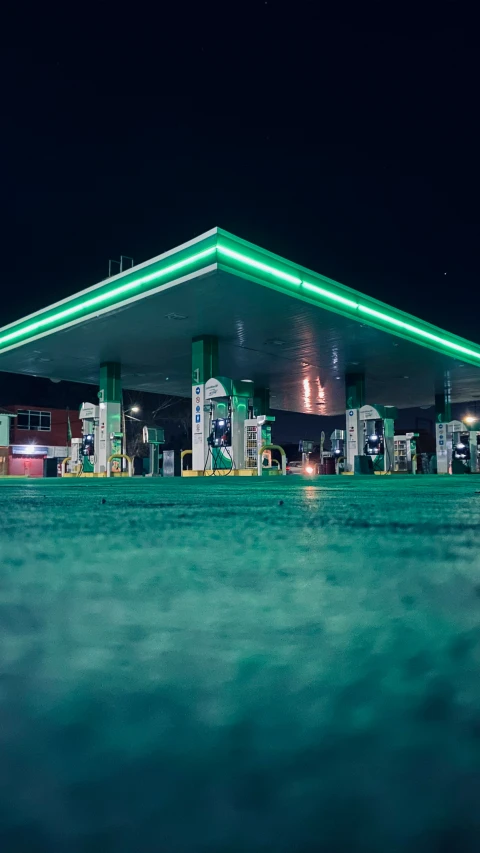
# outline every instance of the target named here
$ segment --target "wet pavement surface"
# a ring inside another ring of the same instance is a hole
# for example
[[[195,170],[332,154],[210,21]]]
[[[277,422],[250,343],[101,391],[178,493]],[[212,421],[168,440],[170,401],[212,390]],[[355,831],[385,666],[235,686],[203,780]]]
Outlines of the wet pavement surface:
[[[273,479],[7,481],[0,483],[0,847],[2,851],[196,852],[215,853],[378,851],[479,851],[480,843],[480,477],[290,478]]]

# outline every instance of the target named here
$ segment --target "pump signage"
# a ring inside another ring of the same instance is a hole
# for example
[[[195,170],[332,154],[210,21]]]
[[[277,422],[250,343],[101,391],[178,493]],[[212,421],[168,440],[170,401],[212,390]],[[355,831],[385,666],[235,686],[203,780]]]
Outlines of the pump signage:
[[[370,420],[379,419],[380,416],[377,410],[371,407],[364,406],[359,409],[360,415],[360,420]]]
[[[204,380],[200,368],[193,369],[192,380],[192,448],[192,464],[194,470],[203,469],[205,460],[204,441],[204,417],[203,413],[204,395]]]
[[[224,384],[220,379],[214,378],[209,379],[205,385],[205,399],[213,399],[221,397],[227,397],[231,395],[231,389],[227,389]]]

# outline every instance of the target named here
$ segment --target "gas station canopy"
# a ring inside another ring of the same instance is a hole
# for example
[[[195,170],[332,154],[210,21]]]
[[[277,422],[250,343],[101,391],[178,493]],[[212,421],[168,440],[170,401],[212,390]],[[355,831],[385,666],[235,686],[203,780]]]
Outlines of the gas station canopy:
[[[345,411],[344,374],[364,372],[367,400],[403,408],[433,403],[435,388],[450,385],[452,402],[480,399],[480,346],[445,331],[215,228],[199,237],[0,329],[0,371],[99,385],[99,365],[103,362],[121,362],[123,388],[182,396],[191,396],[191,341],[195,336],[210,335],[218,337],[221,375],[254,381],[257,386],[270,388],[272,408],[331,416]]]

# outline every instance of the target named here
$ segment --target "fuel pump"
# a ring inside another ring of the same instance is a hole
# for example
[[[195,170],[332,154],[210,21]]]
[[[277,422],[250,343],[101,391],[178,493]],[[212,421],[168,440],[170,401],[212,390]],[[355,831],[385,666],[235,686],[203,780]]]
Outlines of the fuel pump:
[[[453,434],[452,447],[452,473],[464,473],[464,471],[471,472],[471,465],[472,461],[471,457],[470,436],[470,432],[466,429]]]
[[[81,438],[73,438],[73,436],[71,440],[70,453],[70,463],[69,468],[72,473],[80,473],[83,467],[83,458],[81,450],[83,441],[83,437]]]
[[[272,467],[271,449],[262,450],[263,446],[271,444],[271,424],[276,418],[258,412],[255,407],[252,383],[245,380],[235,381],[225,377],[213,377],[206,382],[204,391],[205,409],[208,413],[208,430],[207,439],[208,449],[204,472],[221,473],[229,474],[234,470],[243,470],[256,469],[260,476],[265,469]]]
[[[452,444],[452,473],[463,473],[460,466],[462,466],[470,473],[480,473],[480,431],[474,430],[470,430],[464,425],[463,430],[457,434],[454,434],[454,440]]]
[[[335,429],[330,436],[331,446],[331,454],[334,460],[335,469],[335,473],[338,474],[342,472],[344,467],[345,441],[345,430]]]
[[[470,430],[463,422],[454,420],[446,423],[436,423],[436,430],[437,470],[438,474],[480,473],[480,431]]]
[[[223,418],[211,418],[211,424],[208,438],[208,442],[211,452],[213,469],[222,468],[234,468],[235,464],[233,459],[232,432],[232,416],[230,404]]]
[[[118,428],[120,423],[120,403],[110,403],[100,402],[99,404],[83,403],[79,412],[79,418],[82,423],[82,439],[72,439],[71,448],[71,469],[77,473],[90,473],[103,476],[107,471],[108,461],[112,455],[121,454],[123,434]],[[121,458],[116,458],[111,461],[111,471],[121,471]]]
[[[361,456],[369,457],[372,461],[373,470],[380,472],[391,472],[394,467],[394,422],[398,412],[394,406],[376,405],[372,406],[366,405],[358,409],[351,409],[347,411],[347,428],[346,432],[347,456],[346,470],[352,473],[355,469],[355,456]]]
[[[247,418],[244,423],[244,450],[245,458],[244,465],[245,469],[252,469],[256,468],[259,476],[262,475],[263,470],[272,468],[272,456],[271,449],[262,450],[263,446],[272,444],[271,433],[271,423],[275,421],[275,416],[259,415]]]
[[[437,474],[453,474],[453,469],[452,462],[454,455],[454,448],[459,455],[464,448],[456,445],[464,445],[460,438],[461,434],[467,431],[463,423],[457,420],[436,424],[436,438]],[[459,456],[456,460],[461,470],[466,467],[465,463],[466,457]]]
[[[417,441],[418,433],[409,432],[403,435],[395,435],[394,440],[394,471],[398,473],[416,473],[416,461]]]
[[[330,475],[342,473],[344,469],[345,439],[345,430],[335,429],[330,436],[330,443],[331,449],[328,451],[324,451],[322,441],[321,442],[321,473]],[[324,433],[322,435],[324,441]]]
[[[471,441],[470,439],[471,461],[471,473],[480,473],[480,430],[470,431]]]
[[[245,422],[248,418],[251,387],[251,383],[243,381],[234,382],[226,377],[212,377],[205,385],[205,401],[209,408],[208,449],[205,471],[209,470],[214,473],[223,470],[228,472],[243,468],[245,461]]]
[[[82,423],[82,435],[81,439],[72,439],[72,445],[71,460],[72,470],[76,473],[94,473],[96,460],[96,438],[98,433],[99,411],[99,407],[89,403],[83,403],[79,412],[79,418]]]

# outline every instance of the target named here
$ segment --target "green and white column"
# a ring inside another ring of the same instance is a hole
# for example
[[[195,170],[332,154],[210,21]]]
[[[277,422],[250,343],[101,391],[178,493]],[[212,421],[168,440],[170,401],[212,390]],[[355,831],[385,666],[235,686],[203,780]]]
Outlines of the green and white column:
[[[98,446],[95,450],[96,460],[95,466],[97,473],[106,473],[109,457],[114,453],[122,453],[122,423],[121,412],[122,400],[121,377],[121,364],[114,362],[106,362],[100,365],[99,406]],[[117,468],[121,470],[119,459]]]
[[[346,460],[345,471],[354,472],[354,464],[355,456],[362,455],[361,441],[362,441],[360,418],[360,410],[365,404],[365,377],[363,373],[346,373],[345,378],[346,418],[345,449]]]
[[[446,372],[443,382],[443,387],[436,387],[435,392],[435,419],[437,470],[438,474],[446,474],[450,472],[451,456],[451,450],[452,440],[447,425],[452,420],[451,411],[451,384],[449,375]]]
[[[203,336],[192,339],[192,470],[204,470],[208,449],[207,441],[208,421],[208,415],[205,411],[205,383],[212,377],[218,375],[218,339],[213,336]]]

